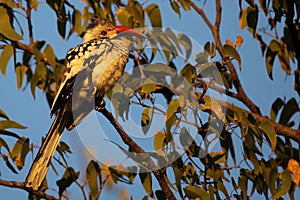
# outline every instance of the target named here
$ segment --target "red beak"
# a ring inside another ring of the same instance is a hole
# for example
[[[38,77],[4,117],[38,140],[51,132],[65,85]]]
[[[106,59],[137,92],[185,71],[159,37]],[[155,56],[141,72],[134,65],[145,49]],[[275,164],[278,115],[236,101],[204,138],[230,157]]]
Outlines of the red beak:
[[[129,27],[125,26],[115,26],[117,34],[118,33],[120,33],[125,32],[131,35],[136,36],[141,36],[139,37],[147,38],[146,35],[143,34]]]

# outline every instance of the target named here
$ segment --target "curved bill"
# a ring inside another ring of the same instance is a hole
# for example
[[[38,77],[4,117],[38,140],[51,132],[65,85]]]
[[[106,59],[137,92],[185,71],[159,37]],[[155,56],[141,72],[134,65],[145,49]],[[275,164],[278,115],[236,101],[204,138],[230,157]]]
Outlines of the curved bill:
[[[120,33],[125,32],[131,35],[135,36],[144,37],[142,38],[147,38],[147,36],[140,32],[139,32],[136,30],[126,26],[115,26],[117,34],[118,33]]]

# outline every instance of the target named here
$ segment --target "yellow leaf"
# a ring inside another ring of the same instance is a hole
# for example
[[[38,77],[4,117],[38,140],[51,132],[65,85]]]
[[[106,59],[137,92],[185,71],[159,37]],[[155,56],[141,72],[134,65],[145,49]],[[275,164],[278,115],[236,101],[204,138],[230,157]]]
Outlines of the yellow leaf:
[[[287,169],[294,174],[294,176],[293,180],[297,186],[298,184],[299,186],[300,180],[300,168],[299,164],[296,160],[292,159],[290,159],[288,163]]]
[[[235,47],[235,45],[231,40],[227,39],[225,43],[228,45],[229,45],[233,47]]]

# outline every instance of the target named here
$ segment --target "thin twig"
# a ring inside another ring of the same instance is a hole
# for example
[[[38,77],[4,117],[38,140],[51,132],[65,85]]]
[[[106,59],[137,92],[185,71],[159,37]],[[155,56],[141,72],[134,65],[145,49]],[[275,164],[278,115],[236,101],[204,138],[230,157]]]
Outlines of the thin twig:
[[[120,125],[115,119],[111,112],[109,112],[106,108],[102,108],[98,110],[98,111],[102,113],[110,122],[114,127],[122,139],[125,144],[129,146],[129,147],[133,152],[138,153],[143,162],[147,163],[148,167],[152,170],[152,172],[156,178],[162,190],[165,194],[167,198],[167,199],[172,200],[176,200],[176,199],[173,193],[167,183],[164,176],[165,176],[165,172],[157,167],[151,158],[149,154],[144,151],[141,147],[130,138]]]
[[[213,35],[216,45],[216,47],[218,51],[228,68],[231,74],[233,79],[233,83],[237,91],[237,99],[244,103],[252,112],[261,115],[261,113],[258,107],[249,99],[244,90],[242,86],[235,68],[233,64],[229,58],[226,55],[223,49],[223,46],[221,42],[219,30],[219,26],[220,26],[222,10],[220,0],[216,0],[216,11],[217,11],[216,15],[215,26],[213,26],[202,9],[200,9],[197,5],[192,2],[191,3],[192,8],[200,15],[211,31]]]
[[[18,188],[24,190],[33,194],[38,197],[43,198],[49,200],[58,200],[58,199],[41,191],[31,191],[30,188],[26,188],[25,185],[25,183],[23,182],[10,181],[2,180],[0,178],[0,185],[12,188]]]

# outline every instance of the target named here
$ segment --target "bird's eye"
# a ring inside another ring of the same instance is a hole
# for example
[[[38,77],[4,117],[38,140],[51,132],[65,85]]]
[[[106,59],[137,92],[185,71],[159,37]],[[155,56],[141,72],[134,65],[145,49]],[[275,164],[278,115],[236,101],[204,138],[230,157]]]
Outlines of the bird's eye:
[[[101,31],[101,35],[104,36],[106,36],[107,35],[107,31]]]

